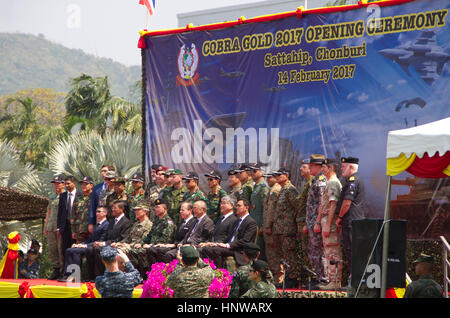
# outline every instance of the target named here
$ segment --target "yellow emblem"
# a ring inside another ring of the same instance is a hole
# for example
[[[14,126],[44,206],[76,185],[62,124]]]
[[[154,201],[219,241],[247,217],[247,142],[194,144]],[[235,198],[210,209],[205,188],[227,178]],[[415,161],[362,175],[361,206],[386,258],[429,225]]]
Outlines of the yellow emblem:
[[[355,180],[354,176],[351,176],[349,179],[349,181],[354,181]]]

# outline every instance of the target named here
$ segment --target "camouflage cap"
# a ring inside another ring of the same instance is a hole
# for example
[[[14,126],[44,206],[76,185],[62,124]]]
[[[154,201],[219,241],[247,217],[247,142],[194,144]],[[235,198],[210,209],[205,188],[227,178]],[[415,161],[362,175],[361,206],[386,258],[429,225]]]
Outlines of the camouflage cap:
[[[145,203],[141,202],[137,204],[133,209],[134,210],[140,210],[138,209],[148,210],[146,211],[150,210],[148,205]]]
[[[53,180],[52,179],[51,183],[63,183],[65,182],[63,177],[61,176],[55,176]]]
[[[427,263],[434,264],[434,257],[429,255],[427,255],[423,253],[421,253],[418,257],[413,263],[415,264],[424,262]]]
[[[103,247],[100,253],[101,258],[106,262],[112,262],[116,259],[117,255],[117,249],[110,246],[107,246]]]
[[[200,257],[199,252],[192,246],[182,246],[180,249],[181,255],[183,259],[191,259],[189,260],[197,259]]]
[[[114,183],[120,183],[124,184],[127,182],[125,181],[129,181],[124,177],[117,177],[114,179]]]
[[[320,154],[313,154],[310,156],[309,163],[312,164],[323,164],[324,160],[325,160],[325,156]]]
[[[341,160],[342,164],[343,163],[358,164],[359,162],[359,158],[351,157],[342,157]]]
[[[81,183],[93,184],[94,182],[92,178],[88,176],[86,176],[80,181],[78,182]]]
[[[105,178],[106,179],[113,179],[117,176],[116,175],[115,171],[111,171],[111,170],[107,172],[106,171]]]

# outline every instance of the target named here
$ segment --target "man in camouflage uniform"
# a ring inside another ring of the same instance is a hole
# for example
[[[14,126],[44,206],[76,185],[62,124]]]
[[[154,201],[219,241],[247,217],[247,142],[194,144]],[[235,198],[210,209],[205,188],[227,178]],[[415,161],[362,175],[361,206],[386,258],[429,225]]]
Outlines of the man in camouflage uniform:
[[[309,165],[309,159],[302,159],[302,164],[300,168],[300,173],[303,180],[303,185],[300,193],[298,198],[299,204],[299,209],[297,219],[297,256],[299,260],[298,265],[300,273],[300,278],[302,282],[306,282],[308,278],[306,272],[302,270],[303,266],[311,267],[308,257],[307,253],[308,243],[308,237],[307,233],[303,233],[303,228],[305,227],[306,211],[306,206],[308,194],[312,181],[314,177],[310,174]]]
[[[108,207],[107,198],[109,196],[114,193],[114,182],[116,175],[115,171],[109,170],[110,171],[106,172],[104,180],[106,184],[106,187],[102,190],[100,192],[98,198],[98,206],[104,206],[108,208],[109,212],[110,214],[110,210]]]
[[[133,248],[130,249],[128,254],[135,260],[135,264],[143,277],[144,277],[145,273],[150,270],[147,256],[146,249],[156,244],[164,244],[173,243],[176,226],[168,214],[167,202],[161,199],[157,199],[155,203],[155,210],[156,216],[151,229],[147,236],[139,243],[134,244]]]
[[[418,259],[413,262],[415,265],[415,272],[419,279],[409,284],[406,289],[405,293],[404,298],[443,298],[443,291],[441,287],[438,283],[433,280],[432,275],[434,261],[434,257],[421,253],[418,258]]]
[[[143,187],[144,185],[144,177],[141,173],[137,173],[132,176],[132,177],[131,181],[133,189],[133,191],[129,194],[127,196],[128,205],[130,213],[129,214],[129,218],[133,223],[137,220],[134,212],[134,208],[145,198],[145,192]]]
[[[270,189],[267,183],[264,178],[262,170],[261,171],[262,164],[250,164],[251,174],[252,178],[255,183],[254,188],[251,194],[250,199],[250,209],[249,214],[254,218],[258,225],[257,244],[261,247],[261,252],[260,259],[266,260],[266,256],[264,239],[263,234],[264,232],[262,228],[263,224],[263,209],[264,201],[268,194]]]
[[[325,159],[323,155],[311,155],[309,166],[311,175],[315,177],[314,178],[311,184],[308,194],[306,210],[306,223],[304,230],[308,235],[308,258],[313,268],[313,270],[318,276],[316,279],[315,283],[328,283],[328,279],[325,266],[324,268],[324,257],[322,236],[320,232],[320,218],[319,209],[322,198],[327,182],[326,178],[322,172],[322,165]]]
[[[241,192],[241,182],[239,178],[239,173],[234,169],[232,169],[228,171],[228,183],[231,189],[229,193],[227,194],[235,198],[236,202],[240,199],[241,199],[240,190]]]
[[[53,185],[55,191],[56,197],[50,200],[45,221],[44,234],[47,238],[48,248],[50,261],[53,271],[49,278],[51,280],[55,280],[59,278],[61,274],[61,270],[63,265],[62,245],[62,237],[58,235],[57,230],[57,219],[59,200],[59,195],[65,191],[64,180],[61,176],[57,176],[50,182],[54,184]]]
[[[175,222],[179,222],[179,212],[182,201],[183,203],[183,198],[186,192],[188,192],[187,188],[183,184],[182,180],[183,172],[179,169],[174,169],[170,171],[169,180],[169,184],[172,186],[166,191],[160,193],[164,195],[160,198],[164,200],[168,203],[168,210],[167,212],[170,218]]]
[[[208,186],[210,190],[207,195],[207,214],[210,219],[215,223],[220,215],[220,203],[222,198],[227,195],[226,191],[221,188],[220,183],[222,179],[222,176],[220,172],[215,170],[203,175],[208,178]]]
[[[340,237],[335,224],[337,217],[336,206],[341,194],[342,186],[336,175],[336,171],[340,168],[337,160],[332,158],[324,160],[323,171],[327,179],[327,184],[322,197],[320,208],[320,224],[322,235],[324,255],[326,259],[326,265],[330,283],[327,285],[319,287],[322,289],[329,290],[333,290],[336,288],[341,288],[342,272],[342,252],[340,244]],[[331,261],[337,262],[331,265]]]
[[[155,217],[155,208],[154,203],[159,197],[162,190],[166,188],[166,179],[165,175],[168,168],[166,167],[161,166],[157,168],[155,172],[155,176],[154,185],[153,185],[147,189],[150,189],[145,193],[146,197],[146,201],[149,205],[150,210],[149,213],[149,217],[152,222],[154,221]]]
[[[279,260],[276,256],[278,247],[280,246],[276,246],[273,237],[273,224],[275,220],[276,211],[279,194],[281,190],[281,186],[276,182],[276,177],[272,174],[265,174],[264,176],[270,189],[264,201],[263,218],[263,223],[264,237],[266,256],[267,262],[271,271],[276,278],[280,277],[280,265]]]
[[[251,194],[253,190],[254,186],[254,183],[251,177],[250,172],[251,170],[249,166],[244,164],[245,165],[241,165],[238,169],[235,170],[239,173],[239,178],[241,182],[241,186],[240,197],[241,199],[245,199],[250,202],[251,198]]]
[[[125,190],[126,179],[122,177],[117,177],[117,175],[114,179],[113,184],[113,193],[107,196],[106,201],[106,205],[109,209],[110,217],[108,218],[109,222],[112,218],[112,211],[111,209],[113,204],[118,201],[123,201],[127,202],[127,205],[125,211],[125,216],[129,219],[128,197]]]
[[[127,237],[121,241],[117,242],[111,244],[112,247],[118,248],[126,253],[128,252],[133,244],[140,243],[143,239],[143,238],[147,236],[151,229],[153,223],[149,219],[147,215],[149,209],[148,206],[143,203],[141,203],[134,207],[134,213],[136,217],[137,221],[133,223],[132,227]]]
[[[276,251],[275,258],[279,265],[281,260],[285,260],[289,266],[286,271],[285,276],[285,288],[298,288],[298,276],[296,250],[296,236],[297,228],[296,219],[298,211],[298,200],[297,202],[298,193],[297,189],[292,184],[289,179],[290,172],[284,168],[280,168],[278,172],[274,173],[277,179],[277,183],[282,187],[278,198],[277,207],[272,230],[273,234],[274,244],[279,247]],[[280,277],[275,277],[276,282],[280,281]]]
[[[95,286],[102,298],[132,298],[132,293],[135,287],[141,283],[141,278],[138,271],[137,271],[124,253],[110,246],[106,246],[101,250],[100,254],[102,261],[106,268],[104,275],[96,277]],[[125,268],[125,273],[119,269],[120,265],[119,262],[123,264]]]
[[[198,185],[199,179],[198,175],[194,172],[189,172],[189,173],[181,179],[185,181],[185,185],[188,190],[184,195],[182,201],[188,201],[192,203],[194,205],[195,201],[202,200],[206,202],[207,202],[207,198],[203,192],[199,189]]]
[[[183,246],[180,248],[181,256],[181,261],[183,265],[183,269],[172,272],[167,279],[167,286],[171,288],[174,291],[173,298],[209,298],[209,287],[215,276],[214,272],[210,266],[200,267],[197,266],[199,259],[199,253],[193,246]]]
[[[83,196],[81,196],[77,202],[77,208],[71,216],[71,226],[72,238],[74,239],[76,244],[86,241],[90,236],[88,227],[89,225],[89,214],[90,202],[92,193],[92,189],[94,185],[92,177],[86,176],[80,182]]]

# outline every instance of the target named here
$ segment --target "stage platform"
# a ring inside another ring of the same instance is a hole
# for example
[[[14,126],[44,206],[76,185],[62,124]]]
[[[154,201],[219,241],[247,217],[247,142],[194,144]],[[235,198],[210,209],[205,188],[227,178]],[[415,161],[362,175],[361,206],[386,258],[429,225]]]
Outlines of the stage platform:
[[[95,288],[95,283],[71,283],[59,282],[54,280],[40,279],[0,279],[0,298],[100,298],[101,296]],[[348,293],[341,291],[332,291],[312,290],[311,293],[307,290],[299,289],[286,289],[284,290],[278,289],[278,297],[287,298],[345,298]],[[142,291],[142,285],[137,285],[133,292],[133,298],[140,298]]]

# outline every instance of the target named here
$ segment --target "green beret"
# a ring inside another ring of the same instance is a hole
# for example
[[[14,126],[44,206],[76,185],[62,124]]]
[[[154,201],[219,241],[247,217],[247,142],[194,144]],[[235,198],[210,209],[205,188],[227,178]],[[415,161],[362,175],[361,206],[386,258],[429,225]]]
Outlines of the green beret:
[[[166,204],[166,205],[168,204],[166,200],[162,199],[157,199],[154,201],[154,205],[156,206],[162,204]]]
[[[171,171],[171,175],[183,175],[183,171],[179,169],[174,169]]]
[[[199,253],[194,247],[190,246],[182,246],[180,250],[181,254],[183,259],[189,259],[191,260],[199,258]]]

